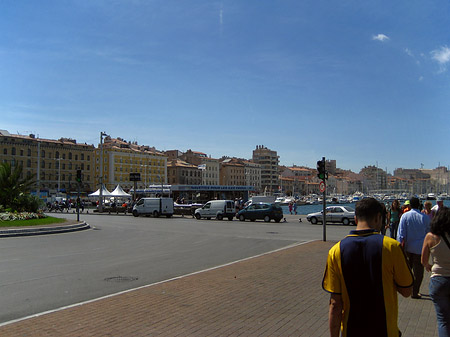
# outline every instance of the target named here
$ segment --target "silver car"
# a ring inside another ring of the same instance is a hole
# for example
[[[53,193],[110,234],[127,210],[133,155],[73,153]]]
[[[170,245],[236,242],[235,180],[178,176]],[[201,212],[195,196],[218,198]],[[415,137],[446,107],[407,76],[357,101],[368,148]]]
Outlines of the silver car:
[[[331,206],[326,208],[326,222],[333,223],[341,223],[345,225],[355,224],[355,211],[353,208],[346,206]],[[307,214],[307,220],[312,224],[316,224],[323,221],[323,211],[319,212]]]

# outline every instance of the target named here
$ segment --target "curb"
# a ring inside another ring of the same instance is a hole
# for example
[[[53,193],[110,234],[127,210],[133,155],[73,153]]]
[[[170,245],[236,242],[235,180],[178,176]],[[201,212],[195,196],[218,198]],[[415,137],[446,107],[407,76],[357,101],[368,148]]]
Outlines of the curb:
[[[84,221],[77,224],[63,226],[47,227],[27,228],[19,229],[21,228],[14,229],[0,230],[0,238],[9,237],[26,236],[54,234],[79,231],[89,229],[92,227]]]

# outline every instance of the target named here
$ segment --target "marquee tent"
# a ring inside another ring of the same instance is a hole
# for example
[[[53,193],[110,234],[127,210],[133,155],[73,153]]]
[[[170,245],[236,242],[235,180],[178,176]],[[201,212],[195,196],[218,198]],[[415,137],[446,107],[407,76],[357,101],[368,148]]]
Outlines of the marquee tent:
[[[113,192],[111,192],[111,196],[114,197],[131,197],[131,195],[125,192],[120,186],[121,185],[117,185],[117,186]]]
[[[102,186],[102,197],[109,197],[113,196],[106,188],[103,184]],[[96,197],[100,196],[100,189],[96,190],[98,191],[92,193],[87,196],[91,197]]]

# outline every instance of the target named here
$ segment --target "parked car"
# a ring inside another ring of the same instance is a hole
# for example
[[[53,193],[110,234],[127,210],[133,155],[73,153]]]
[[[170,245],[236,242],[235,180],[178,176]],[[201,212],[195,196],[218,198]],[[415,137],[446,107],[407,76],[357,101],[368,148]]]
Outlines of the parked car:
[[[341,223],[345,225],[355,224],[355,211],[353,208],[346,206],[331,206],[326,208],[326,222],[335,223]],[[316,224],[319,222],[323,222],[323,211],[319,212],[307,214],[307,220],[312,224]]]
[[[195,210],[195,216],[198,220],[202,218],[210,219],[213,217],[218,220],[222,220],[226,216],[231,222],[233,219],[235,214],[234,201],[230,200],[213,200],[207,202],[204,206]]]
[[[283,211],[281,207],[277,205],[273,204],[265,203],[253,203],[238,212],[236,216],[240,221],[244,221],[247,219],[254,221],[258,219],[262,219],[266,222],[270,222],[272,219],[276,222],[280,222],[283,217]]]

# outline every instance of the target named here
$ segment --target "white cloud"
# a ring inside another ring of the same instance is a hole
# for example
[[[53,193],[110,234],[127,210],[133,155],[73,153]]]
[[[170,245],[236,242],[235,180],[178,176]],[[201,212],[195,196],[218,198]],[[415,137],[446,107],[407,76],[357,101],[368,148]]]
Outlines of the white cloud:
[[[431,51],[432,59],[438,62],[440,67],[440,68],[439,72],[442,73],[446,71],[447,69],[447,65],[450,61],[450,48],[446,46],[441,46],[440,48],[435,50]]]
[[[377,40],[383,42],[389,40],[390,38],[384,34],[377,34],[379,35],[375,35],[371,38],[374,40]]]
[[[450,61],[450,50],[447,46],[443,46],[438,49],[431,51],[432,59],[433,59],[439,63],[441,71],[442,72],[446,70],[447,65]]]

